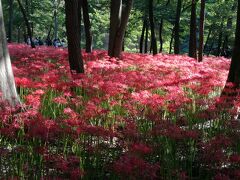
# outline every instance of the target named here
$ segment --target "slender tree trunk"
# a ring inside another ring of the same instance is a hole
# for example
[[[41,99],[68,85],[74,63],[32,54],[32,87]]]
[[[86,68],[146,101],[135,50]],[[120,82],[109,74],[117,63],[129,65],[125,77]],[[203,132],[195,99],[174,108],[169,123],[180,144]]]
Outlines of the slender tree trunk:
[[[226,56],[226,52],[228,41],[228,35],[226,34],[223,42],[221,50],[220,55],[225,57]]]
[[[204,45],[203,47],[204,41],[204,27],[205,11],[205,0],[201,0],[201,4],[200,17],[199,35],[199,48],[198,61],[201,62],[202,62],[203,58],[203,49]]]
[[[212,25],[209,29],[206,41],[204,47],[203,51],[205,52],[206,49],[211,35],[212,31]]]
[[[150,44],[150,53],[152,53],[153,49],[152,42]]]
[[[143,53],[143,49],[144,35],[146,27],[146,22],[147,24],[146,20],[146,16],[143,21],[143,24],[142,31],[140,39],[140,46],[139,44],[140,53]]]
[[[8,41],[9,43],[12,42],[12,32],[13,18],[13,0],[9,0],[9,14],[8,29]]]
[[[21,36],[20,31],[21,33],[20,29],[21,30],[19,26],[17,29],[17,42],[20,43],[20,34]]]
[[[148,51],[148,38],[149,28],[149,24],[146,18],[146,30],[145,34],[146,32],[145,37],[145,42],[144,53],[147,53]]]
[[[232,20],[233,20],[232,16],[230,16],[227,21],[227,28],[226,26],[227,31],[225,31],[224,43],[223,44],[221,52],[221,55],[224,55],[225,57],[229,57],[231,53],[230,51],[229,44],[229,39],[230,33],[232,29]],[[235,11],[235,6],[234,7],[233,5],[232,10]]]
[[[34,36],[34,26],[33,22],[30,23],[31,27],[32,37]]]
[[[2,4],[0,0],[0,95],[2,92],[2,95],[0,97],[8,101],[9,101],[10,104],[14,106],[15,105],[20,104],[20,101],[18,96],[17,93],[14,80],[10,58],[7,46],[6,36],[4,24],[3,19]]]
[[[190,31],[189,48],[189,56],[194,58],[197,59],[197,47],[196,30],[196,0],[192,0],[191,14],[190,25]]]
[[[59,0],[53,0],[53,4],[54,8],[53,10],[53,14],[54,28],[53,26],[54,30],[54,39],[57,39],[58,37],[58,25],[59,27],[58,22],[58,11],[59,5],[61,1]],[[52,23],[50,26],[50,30],[52,27]],[[50,37],[49,35],[48,37]]]
[[[24,42],[27,43],[27,32],[25,27],[23,33]]]
[[[81,53],[80,40],[80,24],[81,20],[79,17],[79,11],[81,11],[81,5],[79,0],[65,0],[65,4],[66,22],[67,37],[68,43],[68,52],[70,68],[73,73],[75,72],[78,73],[84,73],[84,69],[82,57]]]
[[[220,56],[221,52],[222,40],[223,32],[222,31],[223,27],[223,23],[221,23],[221,27],[218,38],[218,45],[217,49],[216,56]]]
[[[23,6],[24,5],[22,5],[20,0],[17,0],[21,11],[24,19],[27,30],[27,33],[30,39],[31,43],[31,47],[34,48],[35,48],[35,45],[32,39],[32,32],[30,24],[28,19],[27,16],[26,12]]]
[[[86,39],[86,51],[87,53],[91,53],[92,51],[92,38],[91,27],[89,15],[89,8],[88,1],[86,0],[82,0],[82,4],[83,16],[84,24]]]
[[[180,20],[181,12],[182,4],[182,0],[178,0],[176,14],[174,30],[175,31],[174,36],[174,52],[175,54],[179,54],[180,52],[180,37],[179,33],[180,29]]]
[[[209,48],[207,55],[209,56],[211,54],[214,44],[214,40],[212,40],[212,42]],[[213,37],[213,39],[214,39],[214,38]]]
[[[171,54],[172,50],[172,46],[174,38],[174,34],[175,30],[174,31],[175,27],[173,27],[171,37],[169,48],[169,54]]]
[[[30,13],[29,12],[29,1],[27,0],[25,0],[25,4],[26,14],[28,17]]]
[[[58,24],[57,15],[57,11],[55,8],[54,13],[54,39],[57,39],[58,37]]]
[[[51,37],[50,39],[52,29],[53,27],[52,23],[49,27],[47,35],[47,39],[49,39],[50,41]]]
[[[163,25],[163,19],[162,17],[159,25],[159,37],[160,47],[159,52],[160,54],[163,50],[163,39],[162,35]]]
[[[151,32],[151,44],[153,52],[153,55],[156,55],[158,53],[157,50],[157,43],[155,33],[155,26],[154,22],[153,7],[153,0],[148,0],[149,2],[149,17]]]

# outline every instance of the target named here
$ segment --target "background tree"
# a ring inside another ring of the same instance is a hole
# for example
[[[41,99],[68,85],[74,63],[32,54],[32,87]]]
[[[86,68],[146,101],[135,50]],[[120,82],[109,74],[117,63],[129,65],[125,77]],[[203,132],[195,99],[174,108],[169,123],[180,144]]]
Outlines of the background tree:
[[[13,0],[9,0],[9,16],[8,20],[9,18],[8,25],[8,42],[12,42],[12,32],[13,18]]]
[[[122,51],[123,41],[130,13],[132,6],[132,0],[127,0],[126,3],[125,2],[123,6],[122,0],[111,0],[110,17],[110,25],[109,38],[109,42],[108,55],[112,57],[120,57],[120,55]]]
[[[229,72],[227,82],[229,82],[234,83],[236,88],[239,88],[240,86],[240,0],[238,0],[237,18],[236,29],[235,37],[235,41],[233,51],[231,63]]]
[[[196,30],[196,2],[197,4],[196,0],[192,0],[191,9],[190,27],[189,44],[189,56],[194,58],[197,59],[197,47]]]
[[[146,17],[144,17],[143,22],[142,33],[141,34],[139,47],[140,51],[140,53],[143,53],[143,49],[144,39],[145,36],[144,35],[146,27],[147,22]]]
[[[157,48],[163,52],[167,52],[175,46],[175,50],[178,44],[177,35],[179,31],[179,54],[188,53],[189,49],[189,32],[190,30],[189,21],[191,14],[191,0],[182,1],[182,6],[180,14],[181,23],[178,30],[175,34],[176,12],[178,4],[178,0],[153,0],[154,7],[153,5],[155,28],[154,27],[155,36],[160,43],[157,43]],[[206,39],[204,54],[218,54],[218,42],[220,42],[220,55],[229,56],[231,55],[232,47],[234,40],[234,29],[230,27],[235,27],[236,13],[231,13],[236,11],[235,0],[227,0],[223,1],[205,1],[206,16],[204,24],[205,24],[204,39]],[[61,39],[66,39],[65,14],[65,3],[61,0],[41,0],[20,0],[26,12],[27,16],[33,36],[33,39],[37,37],[48,38],[52,39],[56,37],[54,29],[57,29],[57,36]],[[84,21],[82,21],[81,28],[82,32],[81,37],[81,47],[87,49],[86,41],[88,29],[91,29],[92,40],[92,47],[96,49],[108,49],[109,37],[108,29],[110,25],[109,17],[110,19],[110,0],[104,0],[99,1],[91,0],[87,0],[89,20],[91,23],[91,28],[85,29]],[[145,25],[144,39],[142,45],[142,47],[148,46],[146,52],[149,52],[151,39],[150,28],[149,10],[148,9],[149,1],[138,0],[134,0],[131,13],[128,20],[127,31],[124,36],[124,51],[139,52],[140,41],[143,27],[144,25],[143,20],[146,14],[149,28],[148,36],[146,39],[146,33],[147,25]],[[9,27],[10,23],[8,19],[12,19],[12,36],[11,38],[13,42],[21,42],[24,40],[23,36],[25,33],[25,40],[27,36],[26,25],[17,1],[13,1],[13,17],[11,18],[9,0],[3,0],[4,17],[8,20],[6,26]],[[221,22],[223,22],[222,33],[222,38],[218,38],[221,30]],[[200,12],[200,3],[196,5],[196,12]],[[124,0],[122,6],[126,7],[127,0]],[[7,29],[7,35],[10,32],[8,27]],[[53,2],[58,2],[56,7]],[[197,16],[197,22],[199,22],[199,16]],[[196,43],[199,44],[198,38]],[[58,14],[55,14],[55,9]]]
[[[198,53],[199,51],[198,57],[198,61],[201,62],[203,58],[203,49],[204,45],[203,47],[204,41],[204,26],[205,10],[205,0],[201,0],[201,4],[200,17],[199,33],[199,46]]]
[[[67,38],[68,42],[68,52],[70,68],[72,72],[80,73],[84,73],[84,69],[81,51],[80,40],[81,42],[81,35],[80,37],[81,31],[80,27],[81,21],[81,16],[79,16],[79,13],[81,13],[81,6],[82,8],[81,0],[74,0],[68,1],[70,0],[65,0],[66,21]]]
[[[3,18],[2,7],[2,3],[0,0],[0,90],[2,94],[2,97],[7,100],[13,105],[16,105],[20,103],[20,101],[16,91],[15,83],[13,74],[11,64],[10,58],[7,46],[7,43],[5,30]]]
[[[175,54],[179,54],[180,50],[180,36],[179,38],[180,34],[179,36],[180,26],[180,20],[181,12],[182,4],[182,0],[178,0],[177,3],[176,16],[174,28],[174,52]]]
[[[149,18],[151,33],[151,47],[153,51],[153,55],[157,54],[158,53],[157,48],[157,43],[155,33],[155,25],[154,20],[153,5],[153,0],[148,0],[149,2],[148,6],[149,12]]]
[[[82,6],[83,16],[84,24],[86,44],[86,51],[87,53],[91,53],[92,51],[92,38],[91,27],[89,13],[89,8],[88,1],[86,0],[82,0]]]
[[[34,44],[32,36],[33,32],[31,28],[31,26],[27,16],[27,10],[25,10],[21,2],[21,0],[17,0],[17,1],[19,5],[19,7],[22,13],[23,17],[27,30],[27,34],[30,39],[32,49],[33,48],[35,48],[35,44]]]

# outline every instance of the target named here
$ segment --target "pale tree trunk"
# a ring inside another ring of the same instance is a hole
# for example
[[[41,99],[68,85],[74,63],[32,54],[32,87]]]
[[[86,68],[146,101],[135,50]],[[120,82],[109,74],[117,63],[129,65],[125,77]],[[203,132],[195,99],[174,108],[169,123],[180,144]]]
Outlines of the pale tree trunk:
[[[7,46],[6,34],[5,32],[3,18],[2,5],[0,0],[0,90],[2,94],[2,98],[8,101],[12,105],[16,105],[20,103],[19,97],[18,97],[15,85],[14,78],[12,70],[10,58]]]

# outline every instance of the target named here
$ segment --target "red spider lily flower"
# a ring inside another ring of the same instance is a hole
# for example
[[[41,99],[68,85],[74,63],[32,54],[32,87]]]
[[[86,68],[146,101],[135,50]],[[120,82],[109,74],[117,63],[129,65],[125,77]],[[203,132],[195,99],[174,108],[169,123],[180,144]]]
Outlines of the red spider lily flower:
[[[82,178],[80,177],[83,177],[85,173],[84,172],[84,171],[78,168],[77,168],[73,170],[71,170],[70,175],[70,176],[72,180],[77,180]]]
[[[159,166],[150,164],[144,160],[133,156],[123,155],[125,156],[120,157],[120,159],[115,162],[114,163],[114,171],[121,176],[131,177],[145,179],[154,179],[157,177],[156,173],[159,168]]]
[[[59,96],[61,97],[57,97],[53,99],[53,103],[54,102],[58,104],[61,104],[66,105],[68,103],[66,98]]]
[[[137,153],[142,154],[148,154],[152,152],[152,148],[151,148],[144,144],[139,143],[135,143],[131,145],[130,150],[132,153],[136,153],[139,154]]]

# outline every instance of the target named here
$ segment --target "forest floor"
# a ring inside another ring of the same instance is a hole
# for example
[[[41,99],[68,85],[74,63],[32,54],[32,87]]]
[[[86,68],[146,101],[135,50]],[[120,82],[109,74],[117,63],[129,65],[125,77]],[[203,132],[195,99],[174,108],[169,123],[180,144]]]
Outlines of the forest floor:
[[[106,51],[97,50],[90,54],[83,53],[86,74],[71,75],[67,59],[67,50],[48,47],[39,47],[33,50],[25,45],[11,44],[9,47],[12,60],[15,79],[21,99],[25,107],[25,111],[16,114],[13,109],[8,107],[2,101],[0,111],[0,177],[44,178],[99,179],[121,179],[125,178],[140,179],[189,179],[235,178],[240,177],[239,167],[240,163],[240,123],[232,118],[233,109],[225,109],[214,105],[220,101],[219,96],[226,81],[230,60],[219,57],[204,57],[204,61],[200,63],[190,57],[178,55],[160,54],[155,56],[139,54],[123,53],[122,60],[108,57]],[[209,122],[208,127],[204,127],[205,122]]]

